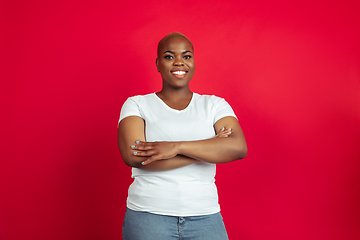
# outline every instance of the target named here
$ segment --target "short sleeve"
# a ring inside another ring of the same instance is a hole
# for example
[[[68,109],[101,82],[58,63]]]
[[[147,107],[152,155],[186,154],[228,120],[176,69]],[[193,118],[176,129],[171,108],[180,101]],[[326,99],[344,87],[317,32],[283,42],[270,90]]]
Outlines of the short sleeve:
[[[214,116],[214,120],[213,124],[214,124],[219,120],[224,117],[231,116],[236,118],[237,120],[237,117],[234,112],[230,105],[222,98],[220,98],[219,102],[218,102],[216,107]]]
[[[120,123],[121,120],[129,116],[137,116],[142,118],[142,116],[139,105],[139,97],[129,97],[124,103],[121,110],[119,119],[118,123]]]

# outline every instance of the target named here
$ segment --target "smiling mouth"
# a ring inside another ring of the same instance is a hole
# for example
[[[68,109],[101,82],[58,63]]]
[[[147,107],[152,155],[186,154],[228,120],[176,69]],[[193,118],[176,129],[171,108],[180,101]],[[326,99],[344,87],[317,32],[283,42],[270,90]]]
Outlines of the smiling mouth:
[[[184,77],[185,76],[187,72],[185,71],[172,71],[171,73],[176,76],[179,77]]]

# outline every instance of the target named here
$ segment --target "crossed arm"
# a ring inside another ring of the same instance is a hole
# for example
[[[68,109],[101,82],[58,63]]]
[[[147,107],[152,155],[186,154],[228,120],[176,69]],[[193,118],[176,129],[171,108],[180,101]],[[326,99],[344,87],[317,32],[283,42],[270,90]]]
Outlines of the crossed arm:
[[[213,138],[204,140],[192,141],[164,142],[145,142],[145,136],[144,132],[145,126],[143,118],[135,116],[131,116],[125,118],[120,121],[118,131],[118,145],[124,162],[129,166],[142,169],[151,170],[168,170],[183,167],[200,161],[212,163],[224,163],[233,161],[244,158],[247,153],[247,146],[243,132],[236,118],[232,117],[225,117],[217,121],[214,126],[217,135]]]

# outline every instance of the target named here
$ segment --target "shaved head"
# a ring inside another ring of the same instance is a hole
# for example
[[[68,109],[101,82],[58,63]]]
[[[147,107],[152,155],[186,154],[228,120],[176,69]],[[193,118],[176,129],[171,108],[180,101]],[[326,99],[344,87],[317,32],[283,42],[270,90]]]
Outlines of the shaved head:
[[[178,37],[182,37],[189,41],[190,44],[192,48],[193,51],[194,49],[193,44],[191,42],[184,34],[178,32],[175,32],[168,34],[159,41],[157,49],[157,52],[158,58],[160,54],[160,50],[164,47],[166,41],[171,38]]]

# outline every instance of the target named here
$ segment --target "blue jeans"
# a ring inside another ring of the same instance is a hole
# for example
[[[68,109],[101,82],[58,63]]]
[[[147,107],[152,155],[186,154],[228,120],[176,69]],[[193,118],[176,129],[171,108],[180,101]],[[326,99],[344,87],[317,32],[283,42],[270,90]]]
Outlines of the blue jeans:
[[[123,224],[123,240],[169,240],[173,239],[184,240],[228,240],[228,238],[221,214],[217,213],[209,215],[184,217],[169,216],[130,210],[132,209],[127,208]]]

